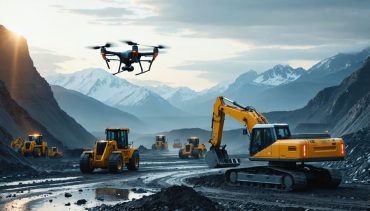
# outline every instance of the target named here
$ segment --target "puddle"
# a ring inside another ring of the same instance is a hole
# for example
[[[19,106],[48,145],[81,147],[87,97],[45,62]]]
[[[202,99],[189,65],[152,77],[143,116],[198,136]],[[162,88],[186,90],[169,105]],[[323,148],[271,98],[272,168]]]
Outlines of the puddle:
[[[149,190],[145,193],[136,193],[129,189],[100,187],[95,188],[78,188],[71,191],[61,191],[49,197],[41,198],[30,203],[27,207],[27,209],[32,210],[42,211],[59,210],[83,210],[103,204],[115,205],[114,204],[141,198],[146,195],[150,195],[154,193]],[[78,206],[76,202],[81,199],[86,199],[86,204],[80,205]],[[73,196],[66,198],[64,194],[67,192]],[[65,206],[65,205],[69,203],[69,206]]]
[[[140,162],[141,165],[149,165],[164,164],[178,164],[189,163],[189,161],[162,161],[164,162],[158,161],[154,161],[152,162]]]

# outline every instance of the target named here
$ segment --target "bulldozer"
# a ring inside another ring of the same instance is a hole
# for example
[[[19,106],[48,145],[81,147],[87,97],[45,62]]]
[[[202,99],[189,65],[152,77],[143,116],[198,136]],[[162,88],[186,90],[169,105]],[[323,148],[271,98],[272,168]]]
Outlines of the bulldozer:
[[[329,169],[306,164],[310,162],[339,161],[344,160],[345,156],[345,144],[343,138],[331,138],[329,134],[325,133],[321,134],[291,134],[288,124],[269,124],[266,118],[252,107],[248,106],[244,106],[232,100],[219,96],[214,103],[212,123],[212,137],[209,142],[211,146],[205,157],[206,162],[210,168],[235,167],[240,165],[240,159],[236,158],[230,158],[226,149],[226,145],[222,145],[222,137],[225,115],[232,117],[244,125],[243,134],[249,135],[250,139],[249,154],[249,160],[268,162],[268,165],[248,167],[244,168],[231,168],[225,171],[225,180],[234,185],[243,185],[267,187],[280,190],[289,191],[308,188],[309,187],[323,187],[336,188],[341,182],[341,172],[336,169]]]
[[[179,157],[180,159],[184,159],[190,157],[197,159],[201,158],[199,157],[204,157],[205,154],[207,150],[205,145],[203,144],[199,144],[199,138],[197,137],[191,137],[187,139],[188,143],[184,144],[184,146],[183,148],[179,150]]]
[[[168,149],[168,144],[166,140],[166,136],[164,135],[157,135],[156,138],[155,142],[152,146],[153,151],[154,150],[161,151],[167,151]]]
[[[175,139],[173,143],[173,146],[172,146],[174,149],[179,148],[183,147],[182,146],[180,139]]]
[[[18,137],[18,138],[12,140],[10,145],[11,147],[11,148],[20,153],[25,142],[25,141],[22,137]]]
[[[121,173],[126,165],[128,170],[138,170],[139,168],[140,157],[138,149],[133,147],[128,141],[129,128],[108,128],[105,130],[106,136],[106,140],[96,140],[93,150],[89,150],[85,151],[81,154],[80,161],[80,171],[85,174],[93,172],[96,168],[107,169],[111,173]]]
[[[48,157],[53,158],[59,158],[63,157],[64,153],[61,151],[59,151],[57,147],[52,147],[51,150],[48,150]]]
[[[24,142],[20,151],[22,156],[28,156],[32,155],[36,158],[42,157],[46,157],[48,154],[48,146],[47,142],[43,140],[43,135],[39,134],[30,134],[32,135],[28,135],[28,140]]]

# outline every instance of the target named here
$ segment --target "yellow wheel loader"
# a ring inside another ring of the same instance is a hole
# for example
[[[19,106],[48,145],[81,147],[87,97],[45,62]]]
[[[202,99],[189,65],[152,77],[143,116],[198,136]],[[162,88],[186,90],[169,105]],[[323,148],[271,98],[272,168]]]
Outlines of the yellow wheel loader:
[[[245,126],[245,134],[250,135],[249,160],[268,162],[267,166],[255,166],[247,168],[231,168],[225,172],[225,177],[226,181],[235,185],[245,185],[266,187],[288,191],[310,187],[337,187],[341,182],[341,173],[335,169],[328,169],[305,164],[309,162],[338,161],[344,160],[345,154],[345,145],[342,138],[331,138],[329,134],[291,134],[288,124],[269,124],[266,118],[252,107],[240,105],[236,102],[220,96],[216,100],[213,111],[212,125],[213,133],[210,142],[211,146],[205,157],[206,162],[211,168],[224,167],[234,167],[240,165],[240,159],[230,159],[224,145],[221,145],[225,114],[237,120]],[[227,105],[225,101],[229,102]]]
[[[63,152],[57,150],[59,149],[56,147],[52,147],[52,149],[48,151],[48,156],[51,158],[59,158],[63,157],[64,153],[63,155]]]
[[[152,146],[153,151],[154,150],[161,151],[168,151],[168,144],[166,140],[166,136],[164,135],[157,135],[156,138],[155,142]]]
[[[132,148],[132,144],[129,144],[128,139],[129,128],[107,128],[105,132],[106,134],[106,140],[100,140],[96,141],[95,145],[93,150],[85,151],[81,154],[80,161],[80,169],[83,174],[92,173],[96,168],[107,169],[111,173],[121,173],[125,166],[130,170],[139,170],[139,161],[140,161],[138,148]]]
[[[207,150],[205,145],[203,144],[199,144],[199,138],[197,137],[191,137],[187,139],[188,143],[183,145],[185,146],[183,148],[179,150],[179,157],[180,159],[184,159],[190,157],[197,159],[201,158],[199,157],[204,157],[205,154]]]
[[[181,148],[182,146],[180,139],[175,139],[172,147],[175,148]]]
[[[19,137],[11,141],[11,148],[20,153],[21,153],[22,148],[25,142],[25,140],[21,137]]]
[[[21,155],[24,156],[28,156],[32,155],[36,158],[42,157],[46,157],[48,154],[48,147],[47,142],[43,140],[43,136],[40,134],[33,134],[28,136],[28,141],[25,141],[21,149]]]

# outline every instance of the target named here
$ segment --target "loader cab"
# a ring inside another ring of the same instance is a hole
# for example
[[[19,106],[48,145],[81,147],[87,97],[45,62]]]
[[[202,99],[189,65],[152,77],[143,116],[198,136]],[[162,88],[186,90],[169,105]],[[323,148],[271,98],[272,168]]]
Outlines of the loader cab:
[[[128,137],[129,129],[127,128],[107,128],[106,131],[106,140],[113,140],[117,142],[117,145],[119,149],[124,149],[129,147],[128,141]]]
[[[164,135],[157,135],[156,138],[156,142],[160,142],[165,143],[166,141],[166,136]]]
[[[251,136],[250,139],[250,155],[252,156],[273,144],[276,140],[281,139],[288,139],[291,135],[288,124],[257,124],[252,130]]]
[[[193,144],[194,147],[197,147],[199,144],[199,138],[197,137],[192,137],[188,139],[188,143],[191,144]]]
[[[30,142],[35,141],[37,145],[41,145],[43,138],[44,137],[40,134],[33,134],[28,136],[28,141]]]

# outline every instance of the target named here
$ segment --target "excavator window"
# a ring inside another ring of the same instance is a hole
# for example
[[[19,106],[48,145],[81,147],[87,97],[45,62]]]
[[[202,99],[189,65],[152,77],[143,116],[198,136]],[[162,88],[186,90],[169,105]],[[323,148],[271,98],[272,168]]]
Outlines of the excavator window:
[[[250,153],[252,156],[257,153],[269,146],[275,142],[272,131],[273,128],[254,128],[252,132],[250,146]]]
[[[28,136],[30,142],[33,141],[35,141],[37,145],[40,145],[42,141],[42,136],[36,135],[32,135]]]
[[[291,137],[291,135],[290,131],[288,127],[275,127],[275,131],[276,133],[277,139],[287,139]]]

